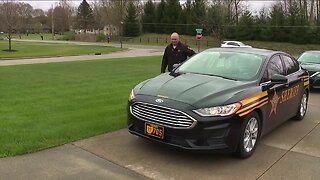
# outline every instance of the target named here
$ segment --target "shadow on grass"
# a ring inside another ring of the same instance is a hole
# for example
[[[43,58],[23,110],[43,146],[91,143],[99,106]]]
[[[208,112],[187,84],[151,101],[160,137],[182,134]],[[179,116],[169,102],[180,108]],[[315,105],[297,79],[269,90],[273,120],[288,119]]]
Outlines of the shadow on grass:
[[[8,50],[10,49],[6,49],[1,51],[12,52],[17,52],[19,50],[12,50],[14,49]]]

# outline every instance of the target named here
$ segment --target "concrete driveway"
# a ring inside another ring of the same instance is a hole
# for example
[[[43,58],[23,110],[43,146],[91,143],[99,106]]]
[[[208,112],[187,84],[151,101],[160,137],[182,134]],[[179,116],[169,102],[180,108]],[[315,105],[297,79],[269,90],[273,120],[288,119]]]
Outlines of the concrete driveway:
[[[0,159],[0,179],[162,179],[257,179],[293,179],[314,180],[319,179],[320,175],[320,100],[320,91],[310,93],[309,103],[307,115],[303,121],[288,121],[265,137],[260,142],[255,153],[251,158],[244,160],[238,159],[232,156],[224,154],[201,154],[189,153],[157,144],[134,136],[128,133],[126,129],[98,136],[31,154]]]

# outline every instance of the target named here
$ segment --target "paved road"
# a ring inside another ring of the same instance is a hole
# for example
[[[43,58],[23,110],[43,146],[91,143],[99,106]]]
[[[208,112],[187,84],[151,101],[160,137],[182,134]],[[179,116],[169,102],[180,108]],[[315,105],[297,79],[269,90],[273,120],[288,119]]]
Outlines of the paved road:
[[[40,58],[18,59],[4,60],[0,60],[0,66],[5,66],[23,64],[49,63],[52,62],[63,62],[70,61],[89,60],[106,59],[115,58],[132,57],[143,56],[150,56],[163,55],[164,49],[164,47],[158,46],[133,45],[123,45],[124,48],[128,48],[128,50],[126,51],[122,51],[113,53],[98,55],[90,55],[70,56],[60,57]],[[17,41],[40,42],[60,43],[64,43],[82,45],[94,45],[109,46],[118,47],[121,45],[117,44],[95,43],[81,42],[59,41],[50,41],[28,40],[14,40]]]

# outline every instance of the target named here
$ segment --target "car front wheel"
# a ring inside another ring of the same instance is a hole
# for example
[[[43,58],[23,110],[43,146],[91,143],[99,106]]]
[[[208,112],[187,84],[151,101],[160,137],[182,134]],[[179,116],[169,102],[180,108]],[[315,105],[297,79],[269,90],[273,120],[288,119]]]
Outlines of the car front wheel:
[[[243,125],[241,129],[240,136],[240,140],[237,151],[237,155],[241,158],[247,158],[251,156],[255,150],[257,145],[258,140],[260,131],[260,120],[259,115],[255,112],[253,112],[251,113],[245,117]]]
[[[308,100],[308,96],[307,92],[304,92],[304,93],[301,99],[300,103],[299,108],[296,115],[294,119],[298,120],[302,120],[304,117],[306,113],[307,109]]]

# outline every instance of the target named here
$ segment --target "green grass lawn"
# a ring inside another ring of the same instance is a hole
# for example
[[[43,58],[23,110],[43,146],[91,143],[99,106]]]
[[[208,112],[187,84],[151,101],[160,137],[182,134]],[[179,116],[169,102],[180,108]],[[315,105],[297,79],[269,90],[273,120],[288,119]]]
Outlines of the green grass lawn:
[[[160,67],[161,57],[144,57],[87,61],[27,65],[5,66],[0,67],[0,157],[10,156],[32,152],[46,148],[68,143],[73,141],[116,130],[126,127],[126,105],[129,94],[134,85],[143,80],[160,74]]]
[[[10,52],[4,51],[2,50],[8,49],[8,41],[2,41],[4,40],[0,41],[0,59],[21,58],[44,57],[61,56],[80,55],[100,53],[104,54],[117,51],[124,50],[120,48],[102,46],[84,45],[61,44],[47,43],[22,42],[17,42],[13,41],[12,44],[12,49],[17,50],[14,52]]]
[[[20,39],[35,40],[42,40],[41,37],[42,36],[43,36],[43,40],[53,40],[53,37],[51,33],[42,33],[38,34],[12,34],[12,38],[16,39]],[[55,34],[55,39],[59,39],[59,38],[63,37],[63,35],[57,34]],[[7,34],[4,34],[0,35],[0,36],[5,37],[7,37]]]

